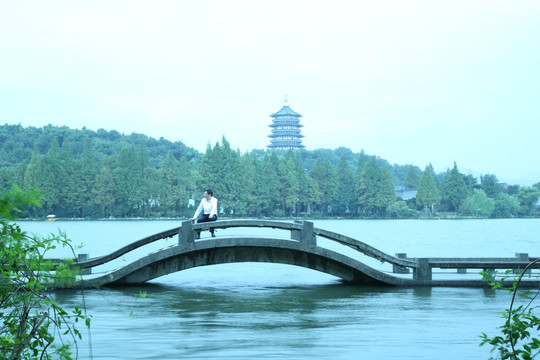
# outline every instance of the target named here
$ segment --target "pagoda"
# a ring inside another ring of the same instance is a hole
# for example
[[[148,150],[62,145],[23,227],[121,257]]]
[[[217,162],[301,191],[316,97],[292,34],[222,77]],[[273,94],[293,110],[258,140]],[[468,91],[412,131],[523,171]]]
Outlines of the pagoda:
[[[273,119],[272,123],[268,126],[272,128],[271,134],[267,136],[271,139],[269,145],[266,146],[270,149],[285,150],[292,149],[300,149],[305,147],[302,143],[302,138],[304,137],[301,133],[300,128],[304,126],[300,124],[300,119],[301,115],[292,110],[288,105],[287,99],[285,99],[284,106],[277,112],[270,115]]]

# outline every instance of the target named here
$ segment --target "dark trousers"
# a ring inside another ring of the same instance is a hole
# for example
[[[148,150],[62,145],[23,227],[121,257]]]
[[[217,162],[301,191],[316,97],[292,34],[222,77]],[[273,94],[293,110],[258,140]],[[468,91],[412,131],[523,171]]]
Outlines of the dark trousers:
[[[203,214],[198,218],[197,223],[201,223],[215,221],[217,220],[217,215],[213,214],[211,218],[209,215],[210,214]],[[212,234],[214,234],[214,228],[210,228],[211,235]],[[197,235],[200,236],[200,231],[197,231]]]

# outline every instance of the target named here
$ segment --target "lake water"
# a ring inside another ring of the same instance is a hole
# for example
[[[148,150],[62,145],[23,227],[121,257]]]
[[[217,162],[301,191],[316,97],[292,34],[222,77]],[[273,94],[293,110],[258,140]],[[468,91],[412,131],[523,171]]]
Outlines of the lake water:
[[[79,358],[86,359],[341,359],[489,359],[491,347],[479,347],[482,331],[491,336],[498,334],[497,328],[504,322],[499,313],[510,306],[510,293],[472,288],[376,288],[348,286],[331,276],[302,268],[276,264],[243,263],[201,267],[172,274],[138,287],[78,291],[63,291],[56,293],[60,303],[67,308],[84,305],[93,317],[90,333],[83,329],[84,338],[79,343]],[[509,220],[420,220],[392,221],[341,220],[314,221],[316,227],[342,233],[364,242],[390,254],[405,253],[412,257],[511,257],[520,252],[539,257],[540,219],[514,219]],[[65,231],[75,244],[84,243],[81,253],[89,253],[91,257],[105,254],[140,238],[179,226],[179,221],[59,221],[54,223],[38,222],[21,222],[21,228],[32,233],[47,234]],[[252,234],[256,229],[227,229],[218,231],[217,236]],[[171,237],[155,247],[173,246],[177,240]],[[114,266],[119,267],[133,259],[123,257]]]

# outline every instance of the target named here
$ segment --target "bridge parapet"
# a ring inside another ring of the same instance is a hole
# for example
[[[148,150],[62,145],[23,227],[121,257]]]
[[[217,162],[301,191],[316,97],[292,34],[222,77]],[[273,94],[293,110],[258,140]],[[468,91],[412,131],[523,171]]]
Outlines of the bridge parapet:
[[[428,281],[432,280],[432,269],[436,268],[443,269],[457,269],[459,273],[466,273],[466,269],[481,269],[489,273],[493,273],[497,269],[513,270],[518,274],[527,267],[530,267],[525,273],[531,274],[530,268],[539,268],[540,264],[531,264],[532,260],[527,253],[516,253],[516,257],[498,258],[415,258],[419,266],[413,270],[413,280]]]
[[[213,222],[200,223],[200,224],[192,222],[191,220],[183,221],[182,226],[179,232],[179,245],[183,245],[193,243],[195,240],[195,233],[198,231],[202,231],[212,229],[224,229],[236,227],[271,228],[276,229],[287,230],[291,232],[290,238],[304,243],[316,246],[316,236],[313,223],[308,221],[296,221],[293,223],[288,222],[267,220],[247,219],[241,220],[221,220]]]
[[[81,270],[86,269],[88,275],[92,267],[107,263],[148,244],[167,238],[178,237],[178,246],[170,246],[148,254],[128,265],[86,283],[100,285],[116,282],[123,283],[143,282],[154,277],[195,266],[243,261],[276,262],[306,267],[325,272],[349,281],[358,281],[365,284],[377,283],[401,286],[479,286],[486,286],[483,280],[474,281],[460,280],[453,281],[432,279],[432,268],[467,270],[467,268],[494,269],[513,269],[522,270],[526,267],[536,269],[540,268],[540,262],[529,264],[534,259],[526,254],[517,253],[516,257],[502,258],[408,258],[404,252],[391,256],[363,242],[341,234],[317,228],[310,221],[296,221],[292,222],[254,219],[240,219],[238,220],[222,220],[206,223],[196,224],[191,221],[184,221],[181,226],[140,239],[117,250],[110,254],[90,259],[81,255],[76,263]],[[405,274],[409,268],[413,270],[412,278],[388,275],[385,271],[374,270],[361,262],[323,246],[318,246],[318,237],[324,238],[353,249],[365,255],[393,265],[394,273]],[[234,227],[269,228],[290,231],[290,240],[282,234],[270,238],[252,235],[244,236],[224,236],[196,242],[195,232],[212,229],[225,229]]]

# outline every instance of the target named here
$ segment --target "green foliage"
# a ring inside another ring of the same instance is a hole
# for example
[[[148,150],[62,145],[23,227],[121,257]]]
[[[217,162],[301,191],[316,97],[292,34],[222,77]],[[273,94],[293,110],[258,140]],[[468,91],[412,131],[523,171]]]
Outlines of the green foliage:
[[[448,207],[449,211],[457,211],[463,202],[467,197],[469,193],[463,177],[459,172],[459,171],[455,162],[454,166],[451,171],[448,172],[443,182],[442,187],[442,202]]]
[[[508,218],[517,216],[520,210],[520,206],[519,201],[516,197],[509,195],[505,193],[500,193],[495,200],[495,207],[491,217],[498,218]]]
[[[521,274],[518,279],[513,282],[511,287],[504,287],[503,283],[506,277],[503,277],[500,281],[494,280],[493,275],[482,272],[486,280],[493,289],[501,289],[512,293],[512,299],[509,308],[504,311],[502,315],[505,320],[504,324],[499,327],[501,334],[490,338],[485,332],[481,336],[481,346],[488,344],[492,346],[492,351],[497,353],[496,359],[527,360],[535,358],[540,352],[540,318],[535,315],[538,311],[540,307],[535,305],[534,301],[540,292],[538,289],[533,295],[530,291],[520,291],[519,286],[523,277],[531,266],[540,261],[540,259],[537,259],[522,270]],[[524,303],[514,308],[517,296],[523,299]],[[510,276],[512,270],[508,270],[506,276]]]
[[[399,200],[390,205],[386,210],[387,217],[388,216],[392,218],[397,218],[401,219],[409,217],[411,212],[411,211],[404,200]]]
[[[408,170],[403,182],[404,187],[414,188],[418,188],[420,185],[421,176],[419,175],[419,171],[415,166],[409,165]]]
[[[521,212],[526,215],[533,215],[536,210],[536,204],[540,197],[540,190],[535,187],[522,187],[519,191],[517,195],[521,206]]]
[[[51,293],[51,288],[63,286],[74,280],[77,273],[72,261],[67,260],[57,265],[43,260],[46,253],[58,246],[69,246],[69,241],[64,234],[44,238],[26,235],[13,221],[23,214],[24,208],[40,205],[35,192],[24,192],[16,186],[9,192],[5,191],[0,194],[0,261],[2,268],[0,275],[0,353],[0,359],[36,359],[45,358],[72,359],[73,351],[71,344],[64,341],[61,334],[70,335],[75,345],[81,334],[71,323],[83,320],[86,326],[90,326],[90,317],[77,307],[70,315],[55,301]]]
[[[502,186],[499,182],[496,176],[491,174],[487,174],[482,176],[481,177],[481,187],[488,197],[492,198],[496,198],[503,190]]]
[[[461,213],[465,215],[484,217],[489,218],[492,214],[495,208],[495,200],[489,198],[483,190],[475,189],[473,195],[467,198],[463,203],[461,207]]]
[[[308,175],[317,183],[320,194],[320,213],[326,214],[336,195],[338,187],[336,171],[329,161],[330,160],[324,160],[318,159]]]
[[[360,182],[358,186],[360,195],[358,201],[358,202],[368,214],[372,214],[383,215],[389,205],[393,204],[396,198],[393,182],[392,175],[385,167],[379,167],[379,166],[374,156],[365,166],[360,177]]]
[[[416,199],[407,200],[410,207],[433,211],[457,211],[463,209],[467,214],[478,215],[461,206],[467,197],[474,197],[474,190],[482,189],[495,203],[492,217],[535,216],[534,193],[517,185],[505,187],[503,193],[494,174],[481,176],[482,185],[478,185],[476,177],[460,175],[456,166],[446,174],[436,175],[430,164],[419,179],[420,169],[412,165],[389,165],[387,161],[365,153],[355,154],[347,148],[288,151],[273,151],[255,150],[243,155],[232,149],[225,138],[213,147],[209,145],[205,154],[200,154],[178,142],[172,143],[164,139],[157,140],[138,134],[124,135],[114,131],[72,130],[66,127],[47,126],[41,129],[5,125],[0,127],[0,190],[10,188],[12,183],[21,184],[25,190],[40,189],[43,208],[29,209],[26,214],[34,218],[54,214],[59,218],[147,217],[181,217],[191,215],[190,200],[199,196],[205,188],[212,188],[226,216],[250,216],[357,215],[382,217],[395,200],[394,185],[402,183],[408,187],[419,187]],[[518,212],[515,207],[515,201],[520,202]]]
[[[435,179],[435,175],[431,163],[425,169],[420,180],[420,182],[416,198],[416,203],[419,208],[429,208],[433,214],[435,205],[440,204],[440,196],[439,191],[437,187]]]
[[[333,207],[338,215],[345,215],[348,211],[352,211],[356,206],[355,185],[353,175],[346,158],[343,156],[341,159],[337,169],[337,185],[338,183],[337,193],[334,200]]]

